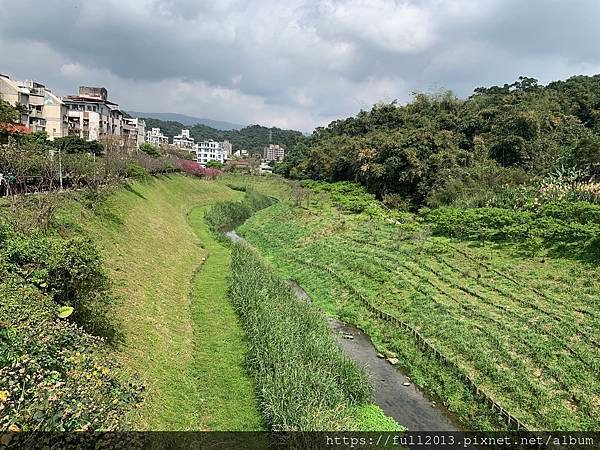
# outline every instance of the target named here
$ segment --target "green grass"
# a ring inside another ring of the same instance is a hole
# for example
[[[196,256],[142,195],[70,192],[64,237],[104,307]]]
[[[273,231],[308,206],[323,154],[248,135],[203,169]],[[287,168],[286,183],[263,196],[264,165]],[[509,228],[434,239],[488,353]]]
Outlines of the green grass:
[[[481,247],[467,242],[428,237],[424,227],[416,233],[402,232],[399,226],[381,221],[369,221],[362,215],[340,213],[327,202],[315,198],[310,208],[302,209],[283,203],[257,213],[239,231],[265,254],[285,276],[297,279],[323,309],[366,330],[382,351],[397,354],[417,384],[441,396],[452,411],[458,414],[467,425],[477,429],[496,429],[505,427],[498,416],[482,405],[451,371],[419,349],[410,335],[372,316],[346,286],[352,285],[383,310],[410,324],[497,401],[533,429],[570,429],[593,430],[600,426],[600,380],[598,373],[600,326],[599,282],[596,266],[558,257],[529,258],[510,246]],[[330,267],[344,278],[344,284],[327,274],[294,260],[291,256]]]
[[[259,430],[263,428],[261,416],[258,412],[253,381],[244,370],[246,340],[235,311],[226,296],[230,266],[230,250],[216,240],[209,230],[204,218],[207,207],[199,207],[193,209],[189,215],[190,224],[203,244],[207,257],[200,270],[194,278],[192,294],[192,316],[196,324],[195,343],[196,375],[201,401],[200,415],[201,419],[201,429],[214,430]]]
[[[377,431],[400,431],[405,430],[392,419],[385,416],[379,407],[370,403],[371,389],[366,375],[355,362],[345,356],[339,347],[321,311],[313,305],[299,300],[286,284],[260,256],[256,251],[245,244],[233,244],[232,259],[232,281],[229,295],[240,317],[249,340],[248,369],[256,379],[262,412],[269,429],[276,431],[323,431],[346,430]]]
[[[92,215],[74,207],[68,209],[69,220],[78,224],[101,248],[111,277],[115,282],[114,290],[118,298],[115,315],[123,335],[123,341],[116,351],[120,363],[131,374],[138,374],[146,385],[145,400],[141,408],[132,411],[127,419],[130,427],[137,430],[195,430],[221,427],[218,416],[205,417],[208,386],[198,385],[204,361],[199,364],[195,349],[216,344],[212,342],[200,343],[196,334],[203,331],[204,324],[195,320],[198,312],[194,307],[190,293],[195,274],[207,253],[188,221],[188,212],[195,206],[206,206],[222,200],[235,199],[237,194],[223,184],[175,175],[134,183],[126,189],[119,189],[109,196],[99,214]],[[257,422],[250,419],[248,427],[255,428]],[[234,426],[231,420],[223,422],[224,427]],[[202,286],[195,277],[195,289]]]

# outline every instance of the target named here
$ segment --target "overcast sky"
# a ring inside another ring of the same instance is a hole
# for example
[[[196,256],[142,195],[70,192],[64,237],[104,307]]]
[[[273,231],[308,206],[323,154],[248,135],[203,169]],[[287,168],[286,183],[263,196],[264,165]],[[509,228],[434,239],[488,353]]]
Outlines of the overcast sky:
[[[600,74],[600,0],[211,0],[0,0],[0,72],[18,79],[36,79],[62,95],[76,93],[79,84],[106,86],[110,98],[125,109],[158,112],[174,112],[244,124],[255,123],[307,131],[338,118],[350,116],[380,101],[409,101],[411,92],[450,89],[463,98],[477,86],[512,82],[520,75],[534,76],[544,83],[576,74]]]

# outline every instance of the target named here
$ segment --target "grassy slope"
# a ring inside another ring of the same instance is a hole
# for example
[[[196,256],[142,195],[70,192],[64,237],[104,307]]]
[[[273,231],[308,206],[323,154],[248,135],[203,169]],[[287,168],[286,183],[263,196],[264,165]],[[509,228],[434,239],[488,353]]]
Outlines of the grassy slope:
[[[593,428],[598,419],[597,413],[590,413],[598,399],[598,382],[593,380],[593,373],[546,336],[548,328],[586,354],[593,353],[565,323],[553,321],[527,305],[533,301],[543,309],[565,317],[568,321],[597,336],[597,323],[564,307],[594,309],[598,291],[589,280],[595,278],[595,269],[571,260],[553,259],[544,263],[533,261],[505,247],[482,251],[460,243],[453,244],[521,280],[525,287],[520,288],[499,276],[472,263],[460,254],[435,246],[432,240],[414,243],[399,241],[395,231],[384,231],[352,216],[337,217],[337,213],[316,207],[306,211],[279,205],[257,214],[241,227],[241,232],[270,257],[282,272],[299,280],[308,291],[330,313],[366,328],[382,350],[398,352],[404,364],[411,370],[414,381],[446,397],[450,407],[476,428],[493,428],[499,425],[492,417],[485,418],[466,391],[436,362],[420,356],[421,352],[405,335],[373,320],[344,289],[326,276],[289,261],[289,253],[333,266],[352,283],[388,309],[419,327],[422,333],[443,350],[459,360],[464,369],[516,415],[535,427]],[[454,302],[425,283],[425,278],[479,314],[502,321],[509,328],[504,329],[489,320],[478,323],[475,316],[462,315]],[[531,286],[541,290],[564,303],[559,306],[540,298],[531,291]],[[481,296],[474,297],[447,284],[446,277]],[[483,326],[486,332],[478,333],[476,326],[460,327],[463,322]],[[582,403],[576,407],[568,400],[573,394]],[[498,313],[494,304],[509,308],[509,312]],[[549,344],[539,350],[537,343],[541,339]],[[427,296],[415,293],[414,286],[426,292]],[[424,272],[428,266],[440,273],[441,279],[432,271]],[[573,366],[573,372],[561,369],[562,365]],[[481,359],[479,353],[482,348],[489,353]],[[527,349],[519,338],[532,343]],[[490,288],[499,289],[509,294],[501,295]],[[354,238],[364,239],[369,245],[356,242]],[[493,339],[500,339],[499,348],[495,348]],[[447,259],[450,267],[440,264]],[[557,380],[567,385],[560,387]]]
[[[230,250],[214,239],[204,221],[205,207],[193,208],[189,216],[190,223],[203,244],[208,256],[199,273],[194,279],[192,315],[197,325],[196,341],[197,377],[201,398],[201,429],[258,430],[262,429],[262,420],[258,412],[254,392],[254,385],[243,369],[245,354],[245,338],[235,311],[226,296],[230,266]],[[242,197],[242,193],[236,191],[237,196]]]
[[[178,176],[134,183],[131,188],[119,190],[107,200],[109,214],[104,214],[82,224],[102,249],[112,278],[117,282],[116,290],[120,299],[117,311],[125,341],[118,352],[121,362],[131,373],[139,373],[147,385],[146,399],[142,407],[132,413],[129,419],[133,428],[143,430],[194,430],[209,427],[221,428],[219,420],[204,420],[202,406],[206,387],[198,385],[198,376],[205,362],[196,360],[194,353],[195,343],[209,345],[196,341],[195,332],[202,332],[202,326],[196,330],[190,299],[191,279],[208,251],[201,247],[198,238],[188,223],[187,214],[193,205],[208,205],[216,201],[231,198],[236,194],[221,184]]]

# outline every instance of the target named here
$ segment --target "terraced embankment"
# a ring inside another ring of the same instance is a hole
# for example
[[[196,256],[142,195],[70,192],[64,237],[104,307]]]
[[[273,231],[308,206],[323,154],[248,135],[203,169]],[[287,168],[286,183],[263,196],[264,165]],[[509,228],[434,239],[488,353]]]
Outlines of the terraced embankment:
[[[397,225],[341,212],[320,200],[309,207],[301,208],[283,204],[258,213],[239,229],[241,233],[267,256],[285,276],[298,280],[314,299],[331,314],[365,329],[382,351],[396,354],[415,382],[442,397],[451,411],[456,412],[466,424],[476,429],[497,429],[507,427],[526,427],[530,429],[596,430],[600,421],[599,347],[598,278],[594,266],[556,257],[538,260],[523,256],[509,247],[485,248],[428,236],[423,226],[410,233]]]

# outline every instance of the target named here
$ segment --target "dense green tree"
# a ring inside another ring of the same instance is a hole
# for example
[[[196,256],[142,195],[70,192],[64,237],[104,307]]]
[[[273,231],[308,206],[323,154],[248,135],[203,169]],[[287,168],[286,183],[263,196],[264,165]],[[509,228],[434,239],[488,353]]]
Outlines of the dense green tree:
[[[104,152],[104,147],[97,141],[87,141],[77,136],[67,136],[65,137],[57,138],[52,141],[51,145],[56,148],[68,154],[81,154],[85,153],[99,155]]]
[[[145,142],[141,144],[140,144],[139,148],[142,152],[154,157],[156,157],[160,156],[161,152],[160,153],[160,148],[150,143]]]
[[[334,121],[326,127],[318,127],[312,135],[301,139],[287,151],[286,160],[276,171],[290,177],[336,181],[340,180],[357,181],[379,196],[398,193],[403,194],[417,205],[436,200],[456,198],[457,192],[461,188],[473,193],[479,183],[483,189],[494,190],[493,183],[517,184],[525,182],[528,177],[543,176],[562,166],[583,169],[592,176],[600,173],[600,74],[592,77],[580,76],[542,86],[535,78],[521,77],[512,84],[477,88],[471,97],[462,101],[449,92],[430,95],[419,93],[407,105],[399,105],[395,102],[378,104],[369,111],[361,111],[354,117]],[[451,190],[443,195],[444,188]]]
[[[211,160],[206,163],[206,167],[209,168],[219,169],[219,170],[223,169],[224,165],[224,164],[219,161],[215,160]]]
[[[0,123],[9,123],[18,121],[19,117],[19,111],[8,102],[4,100],[0,97]]]
[[[190,135],[198,142],[206,140],[224,141],[226,140],[232,143],[234,150],[239,150],[243,149],[247,150],[252,154],[262,154],[264,147],[270,143],[282,144],[286,148],[290,148],[302,140],[303,135],[300,131],[284,130],[275,127],[269,128],[258,125],[253,125],[237,130],[219,130],[200,124],[195,125],[190,127],[174,121],[163,121],[158,119],[144,118],[147,128],[157,127],[160,128],[164,135],[172,139],[174,136],[179,135],[182,129],[190,129]]]

